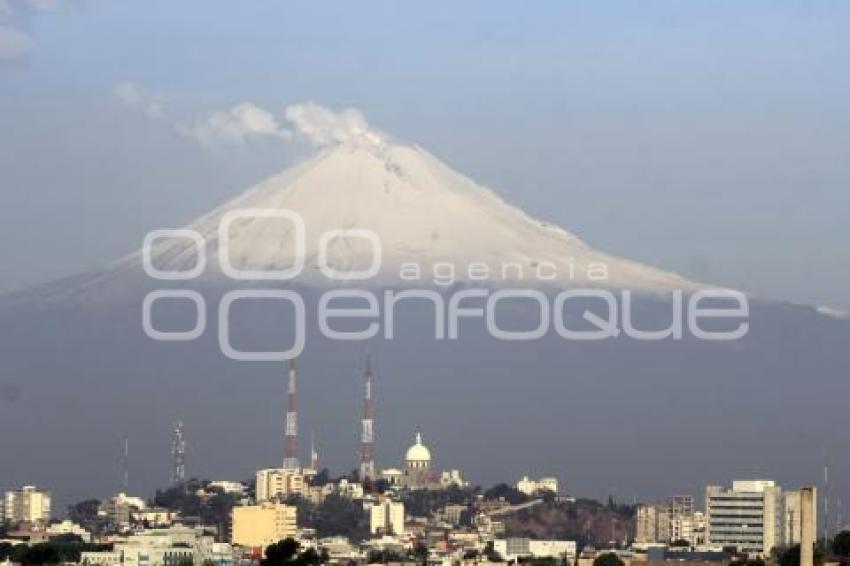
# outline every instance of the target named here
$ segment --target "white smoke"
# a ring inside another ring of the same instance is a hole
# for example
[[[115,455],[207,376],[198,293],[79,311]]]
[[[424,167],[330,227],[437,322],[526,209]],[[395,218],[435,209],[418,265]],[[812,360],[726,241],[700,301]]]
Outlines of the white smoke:
[[[305,102],[286,106],[283,114],[291,129],[282,124],[272,112],[251,102],[242,102],[226,110],[216,110],[190,124],[174,124],[176,131],[186,137],[209,147],[222,143],[237,144],[246,144],[253,140],[271,139],[290,140],[297,136],[315,146],[321,148],[350,143],[378,146],[386,143],[386,135],[369,126],[362,112],[354,108],[347,108],[337,111],[313,102]],[[132,82],[126,82],[115,86],[113,90],[115,96],[128,107],[142,109],[151,119],[164,117],[164,99],[159,95],[149,91]]]
[[[191,126],[178,126],[178,131],[184,135],[204,144],[208,145],[223,141],[243,144],[254,138],[266,138],[289,139],[293,133],[282,127],[271,112],[251,103],[246,102],[237,105],[226,111],[216,111]]]
[[[292,123],[297,132],[315,146],[320,147],[326,147],[346,143],[362,143],[372,145],[381,145],[384,141],[384,135],[369,126],[364,116],[358,109],[348,108],[336,111],[312,102],[288,105],[285,109],[285,118]]]
[[[118,84],[114,87],[113,92],[114,96],[122,103],[128,107],[142,110],[145,114],[151,118],[160,118],[163,114],[163,99],[160,95],[146,90],[134,83],[130,82],[126,82]]]

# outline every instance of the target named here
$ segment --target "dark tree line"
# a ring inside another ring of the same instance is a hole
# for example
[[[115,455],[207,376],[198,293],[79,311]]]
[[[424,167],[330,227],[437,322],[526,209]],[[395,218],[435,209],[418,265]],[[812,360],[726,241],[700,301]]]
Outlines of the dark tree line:
[[[56,540],[31,545],[23,544],[0,543],[0,563],[7,560],[27,566],[31,565],[52,564],[63,562],[79,562],[82,552],[93,551],[105,551],[112,550],[112,545],[83,543],[84,542],[68,542]]]

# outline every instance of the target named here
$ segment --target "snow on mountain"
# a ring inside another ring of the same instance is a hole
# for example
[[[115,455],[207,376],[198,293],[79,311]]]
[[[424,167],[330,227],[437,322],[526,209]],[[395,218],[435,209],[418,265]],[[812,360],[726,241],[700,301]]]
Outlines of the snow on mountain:
[[[421,281],[434,281],[435,271],[445,277],[452,268],[454,280],[497,286],[523,281],[530,285],[589,286],[655,291],[695,289],[698,285],[677,275],[597,251],[566,230],[532,218],[488,189],[455,171],[418,146],[398,143],[368,130],[359,130],[303,163],[267,179],[187,227],[201,234],[207,246],[206,276],[223,274],[219,259],[221,220],[238,209],[287,209],[297,212],[304,220],[306,262],[296,282],[318,286],[330,282],[318,269],[320,236],[334,230],[371,230],[381,239],[381,270],[364,284],[386,285],[415,284],[417,273]],[[291,221],[276,217],[236,217],[228,231],[228,259],[235,268],[249,270],[282,270],[294,264],[295,230]],[[339,270],[366,269],[372,261],[373,244],[365,238],[350,234],[326,241],[328,265]],[[154,265],[161,270],[189,270],[197,261],[194,245],[186,238],[156,239],[151,249]],[[137,264],[143,260],[140,251],[125,259],[124,263]]]

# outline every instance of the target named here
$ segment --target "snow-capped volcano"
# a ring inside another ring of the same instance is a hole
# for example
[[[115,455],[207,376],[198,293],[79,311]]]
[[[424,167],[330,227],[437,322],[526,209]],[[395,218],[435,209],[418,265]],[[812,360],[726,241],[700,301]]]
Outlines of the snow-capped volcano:
[[[228,214],[241,209],[292,210],[304,219],[305,265],[295,281],[312,285],[329,281],[318,268],[321,235],[341,229],[370,230],[381,239],[381,267],[369,283],[384,285],[405,284],[433,280],[435,270],[445,274],[452,270],[455,280],[474,281],[486,285],[500,285],[521,280],[533,284],[567,286],[584,285],[652,291],[695,288],[696,284],[679,276],[594,250],[570,232],[533,218],[503,200],[492,191],[457,172],[420,147],[392,142],[372,135],[350,137],[301,164],[265,180],[187,227],[201,235],[207,248],[207,274],[220,274],[220,225]],[[297,232],[289,219],[251,216],[233,218],[228,230],[228,260],[235,269],[256,271],[283,270],[293,266]],[[325,241],[329,266],[341,270],[366,269],[373,262],[374,244],[362,236],[338,236]],[[188,239],[157,239],[151,250],[154,265],[160,270],[187,270],[197,263],[194,245]],[[130,262],[141,262],[140,252],[126,259]]]

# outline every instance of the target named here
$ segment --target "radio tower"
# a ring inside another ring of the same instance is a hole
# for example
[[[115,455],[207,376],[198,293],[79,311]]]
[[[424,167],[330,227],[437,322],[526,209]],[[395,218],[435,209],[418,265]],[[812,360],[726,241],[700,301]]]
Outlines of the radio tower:
[[[123,474],[122,481],[122,487],[125,493],[129,493],[129,439],[127,434],[125,434],[123,439],[122,448],[122,470]]]
[[[360,472],[360,480],[375,479],[374,442],[374,421],[372,391],[373,375],[370,355],[367,353],[364,377],[365,384],[364,399],[364,408],[361,433]]]
[[[283,469],[299,469],[300,465],[297,453],[297,406],[296,383],[296,363],[294,359],[289,361],[288,372],[287,399],[287,408],[285,426],[285,452],[283,464]]]
[[[315,472],[319,472],[319,455],[317,450],[316,450],[314,434],[311,432],[311,456],[310,465],[311,469]]]
[[[186,443],[183,431],[183,425],[182,421],[178,421],[173,432],[172,447],[172,461],[171,480],[172,484],[177,485],[182,484],[185,479],[185,457]]]

